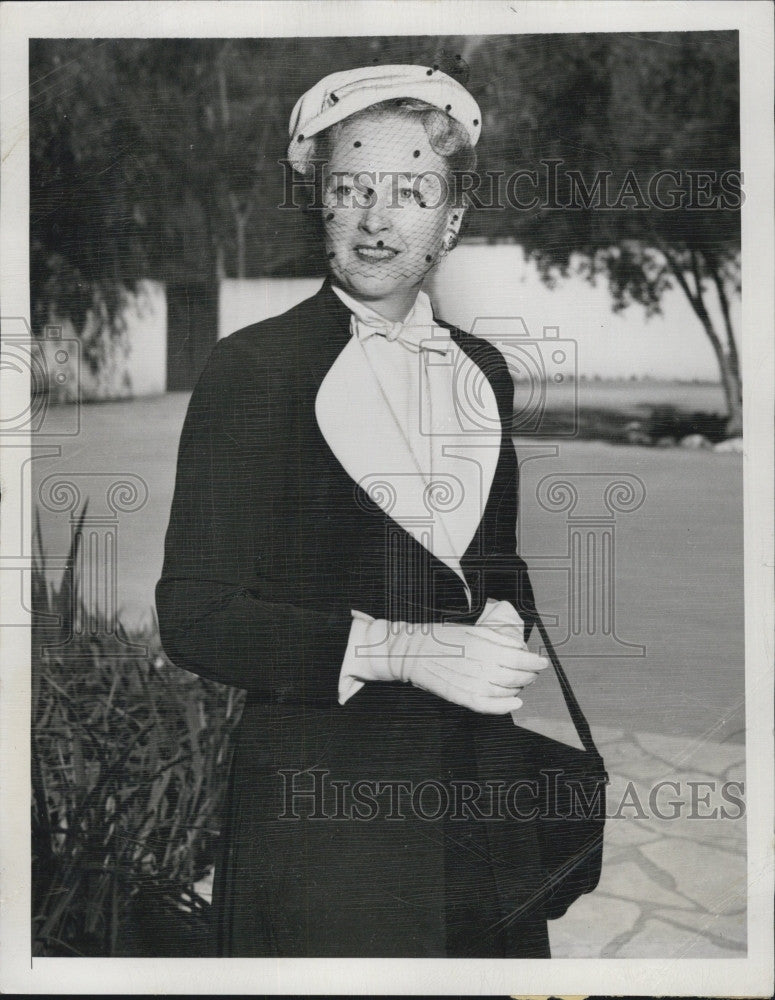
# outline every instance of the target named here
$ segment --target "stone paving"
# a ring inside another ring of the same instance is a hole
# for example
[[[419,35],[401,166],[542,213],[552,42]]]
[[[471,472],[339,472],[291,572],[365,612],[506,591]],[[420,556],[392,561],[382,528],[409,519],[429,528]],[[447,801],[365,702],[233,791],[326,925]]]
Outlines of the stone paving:
[[[653,958],[732,958],[746,955],[746,823],[743,806],[733,801],[733,795],[744,801],[744,787],[727,786],[728,802],[719,790],[722,782],[744,782],[745,744],[729,741],[722,743],[595,727],[595,737],[610,775],[603,868],[600,884],[595,892],[578,900],[563,918],[549,923],[552,957]],[[663,786],[650,803],[650,792],[658,782],[677,782],[678,786]],[[571,741],[570,732],[563,734],[555,724],[552,733]],[[699,782],[714,782],[714,791],[707,787]],[[730,818],[720,818],[724,808]]]
[[[745,748],[743,742],[717,742],[646,733],[626,734],[620,730],[596,726],[594,735],[610,775],[603,868],[600,884],[594,892],[578,900],[563,917],[548,924],[553,958],[706,958],[743,957],[746,953],[746,823],[743,807],[732,796],[744,801],[744,788],[728,787],[729,801],[720,794],[721,782],[745,782]],[[554,738],[577,744],[570,724],[525,718],[521,723],[545,731]],[[195,886],[203,897],[210,898],[212,875]],[[650,793],[659,782],[678,783],[664,786],[650,799]],[[696,783],[714,782],[714,790]],[[724,808],[730,818],[720,818]]]

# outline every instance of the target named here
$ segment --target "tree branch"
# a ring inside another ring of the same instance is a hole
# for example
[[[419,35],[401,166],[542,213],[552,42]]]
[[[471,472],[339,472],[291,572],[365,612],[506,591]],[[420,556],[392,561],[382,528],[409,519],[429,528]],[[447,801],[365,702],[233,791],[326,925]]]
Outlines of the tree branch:
[[[697,299],[701,306],[703,312],[705,312],[704,299],[703,301],[704,282],[702,277],[698,254],[695,250],[690,250],[690,257],[692,268],[692,274],[694,279]]]
[[[660,248],[668,263],[671,272],[679,284],[682,290],[690,302],[696,313],[697,307],[695,301],[695,297],[685,277],[683,270],[679,261],[667,245],[661,244]]]
[[[230,121],[230,113],[225,66],[225,58],[228,52],[229,44],[228,41],[218,54],[216,69],[221,116],[221,125],[224,131],[229,127]]]
[[[740,374],[739,363],[739,357],[732,324],[730,306],[719,264],[715,256],[709,256],[708,260],[713,280],[715,285],[728,339],[728,352],[730,364],[736,377],[739,379]]]
[[[721,342],[715,330],[702,298],[701,289],[695,252],[691,250],[692,271],[697,289],[696,295],[692,290],[680,264],[669,247],[663,245],[661,249],[669,263],[671,271],[690,302],[706,333],[710,340],[717,358],[721,362],[726,359]]]

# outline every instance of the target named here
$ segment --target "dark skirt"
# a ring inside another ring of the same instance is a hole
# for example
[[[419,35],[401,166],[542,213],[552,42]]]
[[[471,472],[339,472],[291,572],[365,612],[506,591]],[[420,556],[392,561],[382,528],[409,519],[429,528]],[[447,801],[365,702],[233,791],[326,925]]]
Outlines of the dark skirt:
[[[483,716],[458,708],[406,685],[370,684],[343,706],[247,703],[236,737],[221,849],[215,875],[213,955],[237,957],[549,957],[547,927],[540,901],[541,876],[534,823],[500,812],[487,788],[491,778],[525,778],[535,762],[520,761],[514,752],[514,727],[510,717]]]

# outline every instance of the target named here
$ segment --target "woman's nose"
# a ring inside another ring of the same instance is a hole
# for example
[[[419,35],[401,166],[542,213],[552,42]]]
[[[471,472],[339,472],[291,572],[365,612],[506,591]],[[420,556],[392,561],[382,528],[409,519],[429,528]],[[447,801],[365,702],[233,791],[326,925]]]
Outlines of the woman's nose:
[[[381,196],[377,195],[372,195],[370,203],[362,212],[360,222],[360,228],[366,232],[371,234],[383,231],[390,228],[390,222],[389,207]]]

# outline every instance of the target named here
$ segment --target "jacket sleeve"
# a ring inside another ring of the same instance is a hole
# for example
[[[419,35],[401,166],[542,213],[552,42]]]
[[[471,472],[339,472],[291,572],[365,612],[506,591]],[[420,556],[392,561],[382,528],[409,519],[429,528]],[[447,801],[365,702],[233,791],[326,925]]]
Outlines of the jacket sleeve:
[[[217,344],[191,397],[180,440],[175,487],[166,539],[163,571],[156,587],[156,605],[162,645],[174,664],[211,679],[261,695],[336,698],[339,669],[352,622],[349,609],[315,607],[271,600],[271,586],[262,587],[258,569],[262,537],[282,529],[282,482],[275,456],[283,444],[279,409],[284,405],[282,387],[249,356],[227,339]]]

